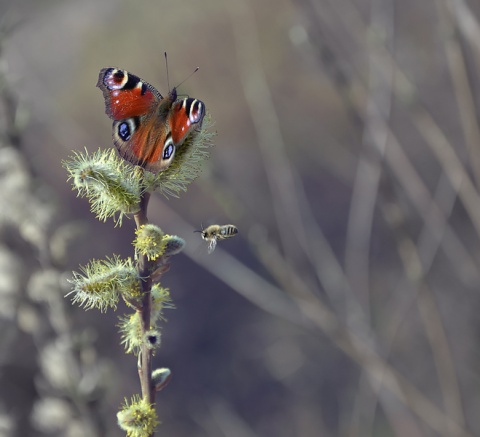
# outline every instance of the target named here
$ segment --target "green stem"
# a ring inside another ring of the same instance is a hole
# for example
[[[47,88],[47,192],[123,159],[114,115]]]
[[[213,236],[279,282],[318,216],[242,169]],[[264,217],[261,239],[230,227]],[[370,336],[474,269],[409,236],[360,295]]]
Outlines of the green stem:
[[[139,275],[142,279],[142,287],[143,295],[142,308],[139,310],[141,314],[141,325],[142,335],[146,333],[150,328],[151,302],[151,293],[152,281],[150,276],[152,264],[145,255],[139,255],[137,267]],[[152,351],[145,343],[141,349],[138,369],[143,399],[147,400],[152,405],[155,401],[155,389],[152,383]],[[147,212],[148,204],[150,197],[150,193],[146,192],[141,198],[140,209],[134,216],[137,228],[148,223]]]

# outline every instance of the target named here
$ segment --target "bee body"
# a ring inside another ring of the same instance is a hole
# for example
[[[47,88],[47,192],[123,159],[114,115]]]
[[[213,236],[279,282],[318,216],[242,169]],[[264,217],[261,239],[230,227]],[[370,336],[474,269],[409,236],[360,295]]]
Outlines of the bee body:
[[[230,238],[238,233],[237,227],[231,224],[225,225],[211,225],[206,228],[199,231],[194,231],[201,233],[203,239],[209,242],[208,249],[209,254],[213,252],[215,248],[218,241]]]

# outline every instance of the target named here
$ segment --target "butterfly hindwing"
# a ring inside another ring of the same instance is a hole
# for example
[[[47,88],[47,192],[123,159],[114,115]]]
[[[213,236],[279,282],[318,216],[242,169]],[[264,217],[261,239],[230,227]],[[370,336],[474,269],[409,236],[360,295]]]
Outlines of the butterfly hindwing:
[[[135,165],[139,165],[150,171],[155,173],[168,167],[174,157],[175,147],[171,139],[171,135],[164,129],[160,129],[156,126],[157,120],[151,116],[143,119],[141,124],[139,119],[134,117],[127,119],[113,122],[113,139],[119,153],[123,158]]]

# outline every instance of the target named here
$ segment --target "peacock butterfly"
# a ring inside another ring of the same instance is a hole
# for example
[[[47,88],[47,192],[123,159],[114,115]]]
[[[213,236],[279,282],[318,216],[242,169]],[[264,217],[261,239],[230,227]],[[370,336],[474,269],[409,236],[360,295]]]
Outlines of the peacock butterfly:
[[[107,67],[100,71],[97,86],[102,90],[105,101],[106,113],[113,120],[113,141],[120,155],[132,164],[141,166],[154,173],[164,170],[170,165],[174,157],[176,148],[181,146],[190,133],[195,130],[200,130],[205,113],[205,106],[202,101],[189,97],[177,100],[177,92],[175,87],[164,97],[151,85],[140,78],[122,69]]]

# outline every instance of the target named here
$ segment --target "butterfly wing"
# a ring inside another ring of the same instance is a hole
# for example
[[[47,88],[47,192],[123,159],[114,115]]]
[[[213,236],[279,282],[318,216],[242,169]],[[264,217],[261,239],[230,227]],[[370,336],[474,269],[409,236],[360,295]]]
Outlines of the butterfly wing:
[[[133,74],[129,73],[125,70],[110,67],[104,68],[100,71],[97,86],[102,90],[105,101],[106,113],[113,120],[120,120],[132,117],[137,117],[148,114],[154,110],[162,98],[162,96],[154,87]]]
[[[113,141],[120,155],[125,159],[135,165],[139,165],[152,172],[156,173],[167,168],[173,159],[174,155],[176,149],[164,123],[153,115],[142,118],[134,117],[123,120],[113,122]]]
[[[184,99],[176,101],[172,106],[169,118],[169,123],[173,141],[176,146],[181,145],[194,128],[200,130],[205,113],[205,106],[202,101],[192,98],[184,98]]]

